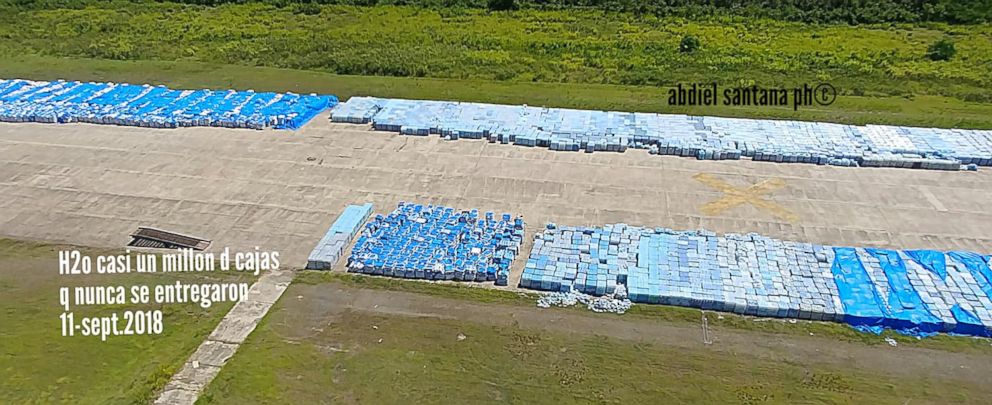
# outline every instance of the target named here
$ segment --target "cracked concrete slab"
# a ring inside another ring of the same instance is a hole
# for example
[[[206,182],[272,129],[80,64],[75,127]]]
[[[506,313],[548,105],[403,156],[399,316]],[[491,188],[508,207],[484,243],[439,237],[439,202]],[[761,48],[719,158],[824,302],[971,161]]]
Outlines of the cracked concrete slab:
[[[225,317],[221,320],[216,329],[210,334],[208,339],[222,342],[239,344],[243,342],[252,331],[257,323],[265,314],[273,304],[251,300],[246,300],[237,303]]]
[[[185,389],[171,388],[171,389],[167,387],[165,391],[158,397],[154,403],[158,405],[187,404],[194,404],[198,398],[199,395],[199,391],[193,391]]]
[[[252,285],[248,292],[248,297],[255,301],[271,304],[275,303],[289,285],[294,275],[293,271],[288,271],[280,270],[280,274],[273,274],[271,282],[263,283],[256,283]]]
[[[175,374],[165,388],[163,393],[169,391],[178,390],[189,391],[195,393],[201,392],[212,379],[218,374],[221,367],[201,364],[194,367],[194,362],[188,361],[179,372]]]
[[[197,361],[200,367],[209,366],[222,367],[234,354],[238,347],[236,344],[226,343],[218,341],[206,340],[191,357],[191,361]]]

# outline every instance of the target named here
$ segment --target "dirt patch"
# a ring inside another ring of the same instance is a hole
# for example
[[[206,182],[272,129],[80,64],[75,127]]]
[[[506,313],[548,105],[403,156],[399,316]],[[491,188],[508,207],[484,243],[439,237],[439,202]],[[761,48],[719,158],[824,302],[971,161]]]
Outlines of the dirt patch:
[[[524,330],[516,334],[509,350],[516,356],[526,357],[541,340],[540,331],[604,336],[612,338],[670,346],[693,351],[716,352],[726,356],[750,356],[802,365],[827,365],[845,369],[852,368],[893,376],[929,377],[954,380],[976,386],[987,386],[988,376],[992,369],[992,355],[954,353],[920,348],[880,346],[874,347],[817,337],[784,336],[757,332],[710,328],[712,345],[704,345],[701,327],[672,324],[640,318],[587,315],[578,312],[493,304],[481,304],[401,292],[358,289],[335,284],[309,285],[293,284],[280,307],[282,322],[278,327],[279,333],[303,339],[313,328],[322,328],[334,323],[336,318],[345,313],[387,314],[408,317],[425,317],[455,320],[500,326],[518,326]],[[832,390],[843,390],[845,383],[840,377],[827,375],[807,375],[808,384],[819,388],[828,387]],[[748,402],[762,399],[757,389],[747,388],[742,391]],[[573,383],[582,376],[561,375],[562,382]],[[576,370],[575,364],[561,369]]]

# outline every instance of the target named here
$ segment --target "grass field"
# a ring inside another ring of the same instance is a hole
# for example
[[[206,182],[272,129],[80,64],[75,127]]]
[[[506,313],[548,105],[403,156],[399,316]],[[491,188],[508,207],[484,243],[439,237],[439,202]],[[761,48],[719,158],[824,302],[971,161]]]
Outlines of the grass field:
[[[915,95],[945,95],[972,101],[992,101],[986,89],[992,84],[992,25],[814,25],[755,18],[704,18],[693,20],[580,10],[496,12],[466,9],[429,9],[389,6],[363,7],[325,5],[317,15],[295,14],[290,10],[257,3],[205,7],[165,3],[95,3],[84,9],[41,9],[8,13],[0,18],[0,49],[21,53],[127,60],[181,60],[327,71],[340,74],[635,85],[652,85],[715,80],[727,86],[741,82],[769,86],[828,81],[847,94],[898,96]],[[925,58],[928,45],[943,37],[953,37],[958,53],[950,61],[936,62]],[[679,53],[679,42],[684,35],[697,36],[702,46],[693,53]]]
[[[327,5],[315,16],[264,4],[230,4],[214,7],[160,3],[107,2],[76,9],[12,9],[0,14],[0,52],[4,76],[40,77],[91,78],[103,71],[103,78],[120,80],[145,77],[156,82],[178,82],[287,90],[317,90],[345,96],[362,95],[461,100],[637,111],[665,111],[728,116],[747,116],[862,123],[895,123],[930,126],[989,127],[992,81],[992,25],[894,24],[856,26],[786,22],[760,18],[712,17],[689,20],[583,10],[494,12],[474,9],[427,9],[392,6],[362,7]],[[829,82],[842,93],[837,103],[826,108],[809,108],[794,112],[789,108],[740,107],[668,108],[667,85],[715,81],[725,88],[741,85],[773,87]],[[929,45],[942,38],[952,38],[958,51],[950,61],[932,61],[925,57]],[[679,53],[678,43],[685,34],[699,38],[702,47],[694,53]],[[231,65],[294,69],[298,71],[237,69]],[[139,61],[143,63],[111,65],[103,60]],[[199,77],[181,79],[187,72]]]
[[[126,336],[110,337],[103,343],[99,337],[61,337],[59,316],[62,312],[58,298],[58,288],[63,286],[157,284],[180,279],[185,282],[199,281],[220,278],[225,282],[249,279],[234,275],[189,276],[131,275],[72,277],[58,276],[57,246],[0,239],[0,345],[0,403],[15,404],[59,402],[81,404],[144,403],[154,399],[155,392],[164,386],[172,375],[210,332],[232,304],[218,303],[205,310],[194,304],[179,304],[162,306],[164,314],[164,333],[154,336]],[[129,306],[118,305],[76,308],[75,317],[105,315],[123,310],[154,309],[159,306]],[[109,253],[90,249],[83,251],[88,254]]]
[[[918,339],[886,330],[881,336],[859,332],[843,324],[829,322],[793,321],[773,319],[756,320],[752,317],[746,317],[733,314],[664,305],[635,305],[622,317],[654,320],[676,324],[699,324],[703,313],[707,314],[708,322],[715,327],[796,336],[818,335],[846,342],[854,342],[874,346],[887,344],[883,338],[892,338],[902,345],[954,352],[992,354],[992,340],[943,334],[925,339]],[[437,283],[350,274],[310,271],[306,271],[297,276],[295,283],[318,285],[325,283],[337,283],[358,288],[408,292],[439,297],[452,298],[477,302],[525,306],[534,306],[538,298],[538,292],[516,292],[449,283]],[[572,310],[586,313],[587,309],[580,306],[560,310]],[[619,316],[612,314],[592,314],[593,316],[612,317]]]
[[[795,111],[790,107],[667,107],[667,89],[662,87],[501,81],[336,75],[324,72],[192,62],[124,61],[27,55],[7,57],[0,65],[0,77],[42,80],[66,79],[165,84],[178,88],[231,88],[273,91],[315,92],[338,95],[343,100],[357,95],[417,99],[449,100],[622,111],[679,113],[723,116],[810,120],[859,124],[867,123],[966,128],[992,128],[992,104],[962,101],[952,97],[938,96],[894,97],[840,96],[832,106],[815,109],[805,108]]]
[[[935,403],[980,403],[987,398],[987,390],[941,378],[894,377],[882,373],[836,367],[810,362],[795,363],[739,353],[729,355],[701,347],[693,349],[593,335],[588,332],[560,333],[433,316],[407,316],[337,308],[341,305],[322,303],[314,295],[335,293],[320,288],[334,284],[309,285],[295,282],[203,395],[199,403],[210,404],[276,402],[311,403],[610,403],[794,403],[900,403],[921,401]]]

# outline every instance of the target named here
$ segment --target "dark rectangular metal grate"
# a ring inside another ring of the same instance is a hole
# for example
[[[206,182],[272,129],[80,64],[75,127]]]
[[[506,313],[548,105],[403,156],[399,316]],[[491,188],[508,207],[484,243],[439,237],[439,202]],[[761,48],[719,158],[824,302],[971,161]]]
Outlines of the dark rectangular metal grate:
[[[168,249],[187,248],[197,250],[205,250],[211,243],[209,240],[148,227],[139,227],[138,230],[131,234],[132,240],[127,246],[151,248],[164,248]]]

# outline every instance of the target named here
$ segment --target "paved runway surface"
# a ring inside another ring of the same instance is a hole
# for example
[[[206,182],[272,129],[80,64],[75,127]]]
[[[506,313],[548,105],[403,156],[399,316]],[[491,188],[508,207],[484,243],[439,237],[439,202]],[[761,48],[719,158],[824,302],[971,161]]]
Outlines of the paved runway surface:
[[[583,154],[465,140],[451,142],[432,137],[409,137],[369,130],[367,126],[328,123],[326,112],[298,132],[199,128],[164,130],[94,125],[0,124],[0,236],[106,247],[124,246],[137,226],[151,226],[213,239],[212,248],[280,250],[284,266],[303,266],[307,254],[346,204],[373,201],[377,213],[391,210],[399,200],[522,214],[528,223],[528,236],[547,221],[573,225],[598,225],[615,222],[680,229],[706,228],[718,232],[756,232],[773,237],[829,244],[992,251],[992,214],[986,207],[992,197],[992,169],[975,172],[945,172],[899,169],[844,168],[742,161],[698,161],[686,158],[650,156],[644,151]]]

